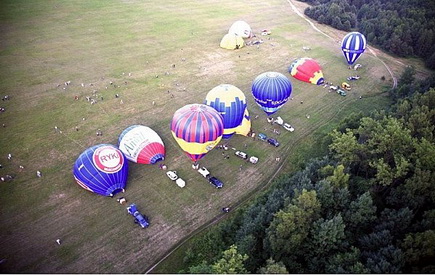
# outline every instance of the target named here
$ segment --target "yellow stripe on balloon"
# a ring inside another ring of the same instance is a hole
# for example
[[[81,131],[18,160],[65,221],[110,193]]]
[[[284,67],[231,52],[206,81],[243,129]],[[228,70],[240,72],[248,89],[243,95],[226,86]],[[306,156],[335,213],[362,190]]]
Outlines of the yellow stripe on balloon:
[[[222,136],[218,137],[215,141],[211,141],[203,143],[189,142],[177,137],[176,136],[173,132],[171,132],[174,138],[182,149],[184,151],[190,154],[194,155],[198,155],[207,153],[211,150],[219,143],[222,138]]]
[[[206,99],[207,103],[211,102],[212,101],[216,101],[216,99],[219,99],[221,103],[225,103],[225,107],[231,107],[231,103],[236,102],[234,101],[235,97],[238,97],[240,101],[246,103],[246,98],[243,92],[238,88],[230,84],[220,84],[208,92]]]
[[[238,126],[236,127],[230,128],[224,129],[224,130],[223,134],[226,135],[232,134],[235,133],[236,130]]]
[[[251,130],[251,123],[250,119],[245,118],[248,117],[249,117],[249,113],[246,108],[245,110],[244,117],[242,121],[241,125],[235,128],[235,133],[240,135],[247,136]]]
[[[311,79],[310,77],[310,82],[314,84],[318,84],[317,83],[320,78],[323,78],[323,73],[320,71],[316,72],[315,72],[313,77]]]

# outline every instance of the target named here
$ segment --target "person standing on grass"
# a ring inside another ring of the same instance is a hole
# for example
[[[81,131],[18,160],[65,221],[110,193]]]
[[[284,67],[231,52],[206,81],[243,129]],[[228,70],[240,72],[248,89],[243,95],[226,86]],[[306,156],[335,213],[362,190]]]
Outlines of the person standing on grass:
[[[42,173],[38,170],[37,169],[36,174],[38,178],[42,177]]]

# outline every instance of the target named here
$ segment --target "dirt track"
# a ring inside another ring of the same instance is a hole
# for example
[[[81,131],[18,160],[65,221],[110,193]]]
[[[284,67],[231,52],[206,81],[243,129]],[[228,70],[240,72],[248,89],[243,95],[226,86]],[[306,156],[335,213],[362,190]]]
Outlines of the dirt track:
[[[174,246],[164,255],[156,262],[152,265],[146,269],[145,273],[147,274],[153,271],[155,267],[156,267],[183,245],[193,237],[207,229],[211,226],[217,223],[227,216],[229,214],[222,213],[207,222],[185,237]],[[285,163],[286,159],[284,159],[266,184],[260,185],[255,189],[235,204],[231,206],[233,210],[250,199],[256,194],[260,191],[265,190],[270,184],[283,167]],[[319,29],[313,22],[306,18],[300,10],[293,4],[292,0],[287,0],[293,11],[299,16],[306,20],[312,28],[327,37],[335,41],[339,39],[333,37]],[[393,80],[392,88],[395,88],[397,85],[397,78],[394,76],[393,72],[385,62],[379,58],[375,51],[368,47],[369,52],[379,60],[383,64],[390,74]],[[328,123],[329,121],[323,121],[317,125],[313,125],[308,129],[303,129],[307,134],[314,131],[318,128]],[[341,106],[341,108],[337,108],[337,111],[334,117],[330,117],[330,121],[336,116],[339,115],[340,111],[344,106]],[[299,143],[304,134],[298,139],[293,141],[294,144]],[[288,149],[292,146],[287,146]]]

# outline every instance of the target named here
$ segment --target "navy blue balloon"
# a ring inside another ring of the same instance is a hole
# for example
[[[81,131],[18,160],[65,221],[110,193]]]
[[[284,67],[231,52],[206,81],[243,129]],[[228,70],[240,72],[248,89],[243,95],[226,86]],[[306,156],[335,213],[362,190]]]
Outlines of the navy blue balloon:
[[[109,144],[99,144],[85,150],[77,159],[74,165],[73,170],[74,177],[77,183],[86,190],[105,196],[113,196],[117,193],[125,190],[128,173],[128,162],[121,150],[119,150],[116,146]]]
[[[290,96],[292,91],[292,85],[290,81],[287,77],[280,73],[276,72],[265,72],[256,77],[253,82],[252,87],[252,94],[257,104],[265,111],[267,115],[273,114],[285,104]]]

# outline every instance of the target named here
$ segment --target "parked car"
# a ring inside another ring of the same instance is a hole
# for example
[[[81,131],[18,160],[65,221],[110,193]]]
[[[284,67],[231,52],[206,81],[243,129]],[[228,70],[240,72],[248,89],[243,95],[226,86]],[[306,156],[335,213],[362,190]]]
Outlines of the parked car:
[[[265,141],[267,140],[267,135],[263,133],[259,133],[258,136],[259,139]]]
[[[218,179],[215,177],[210,177],[209,179],[209,183],[216,187],[217,188],[221,188],[223,187],[223,183]]]
[[[236,155],[244,159],[247,159],[248,157],[246,153],[240,151],[236,151],[235,154]]]
[[[185,181],[183,179],[179,178],[174,182],[181,188],[185,187]]]
[[[291,132],[293,132],[295,130],[294,127],[293,127],[289,124],[288,123],[284,123],[283,126],[283,128]]]
[[[198,171],[203,177],[208,178],[210,176],[210,172],[204,167],[202,167],[198,169]]]
[[[175,182],[178,186],[182,188],[183,187],[185,186],[185,181],[183,179],[179,178],[177,174],[176,175],[176,171],[167,171],[166,173],[169,178],[174,181],[175,181]]]
[[[148,219],[139,212],[136,205],[134,203],[127,207],[127,212],[135,218],[135,223],[136,223],[143,228],[145,228],[149,226],[149,224]]]
[[[167,171],[166,173],[169,178],[174,181],[178,178],[178,174],[177,176],[176,171]]]
[[[348,91],[351,90],[351,86],[347,83],[345,82],[344,81],[341,85],[342,88],[348,90]]]
[[[337,93],[342,96],[346,96],[347,94],[344,90],[340,89],[339,90],[338,88]]]
[[[249,162],[255,164],[258,162],[258,157],[252,156],[249,158]]]
[[[361,77],[357,75],[353,76],[351,76],[346,79],[348,80],[357,80]]]
[[[278,116],[275,120],[274,122],[279,125],[282,125],[284,122],[282,118]]]
[[[276,147],[278,147],[280,144],[277,140],[273,138],[270,138],[266,141],[268,141],[268,143]]]

